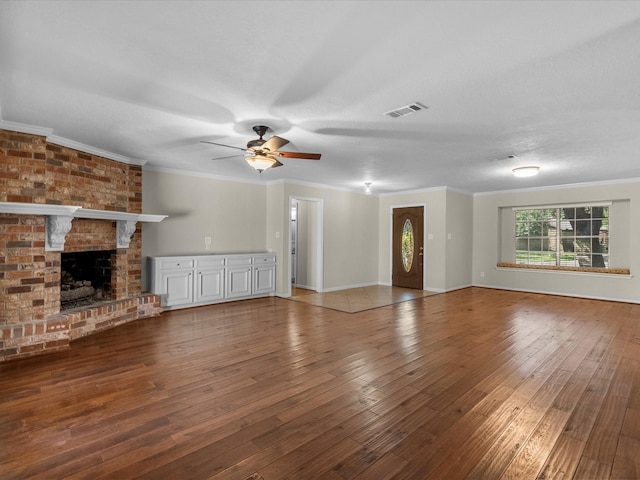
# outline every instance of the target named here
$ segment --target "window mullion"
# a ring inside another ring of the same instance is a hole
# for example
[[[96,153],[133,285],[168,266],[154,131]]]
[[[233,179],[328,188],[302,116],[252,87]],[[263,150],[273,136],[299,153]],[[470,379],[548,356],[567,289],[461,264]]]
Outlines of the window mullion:
[[[561,253],[562,245],[561,241],[562,235],[561,216],[560,212],[562,211],[558,208],[556,210],[556,230],[555,234],[556,256],[556,266],[561,266]]]

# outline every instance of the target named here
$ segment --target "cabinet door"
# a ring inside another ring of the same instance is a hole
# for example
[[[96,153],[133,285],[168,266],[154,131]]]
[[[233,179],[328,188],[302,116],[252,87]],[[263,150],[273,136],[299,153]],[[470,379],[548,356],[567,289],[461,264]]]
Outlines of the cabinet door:
[[[166,271],[162,273],[162,281],[164,298],[163,305],[168,306],[180,305],[192,303],[193,299],[193,276],[192,271]]]
[[[250,296],[252,293],[252,270],[251,266],[240,266],[238,267],[227,267],[226,282],[226,298],[234,298]]]
[[[209,268],[198,270],[196,276],[196,302],[205,301],[213,301],[222,300],[224,297],[224,268]]]
[[[254,266],[253,279],[254,284],[253,287],[253,295],[269,294],[275,292],[275,265]]]

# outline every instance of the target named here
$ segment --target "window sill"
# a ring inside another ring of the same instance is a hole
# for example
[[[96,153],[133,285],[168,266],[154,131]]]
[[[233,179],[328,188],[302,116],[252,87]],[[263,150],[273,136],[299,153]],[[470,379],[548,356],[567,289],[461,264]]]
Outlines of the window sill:
[[[601,268],[579,267],[565,267],[545,265],[530,265],[510,263],[502,262],[498,262],[497,268],[515,269],[522,270],[547,271],[562,273],[593,274],[612,276],[618,276],[631,278],[630,269],[626,268],[613,268],[605,269]]]

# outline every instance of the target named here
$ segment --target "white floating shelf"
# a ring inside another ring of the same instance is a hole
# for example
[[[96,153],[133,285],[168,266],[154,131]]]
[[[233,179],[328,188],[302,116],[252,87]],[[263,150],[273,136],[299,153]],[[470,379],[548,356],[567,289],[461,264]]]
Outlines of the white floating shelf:
[[[157,223],[165,219],[168,215],[137,214],[124,212],[88,209],[77,206],[55,205],[30,203],[8,202],[0,202],[0,213],[6,213],[32,215],[57,215],[70,216],[76,218],[100,219],[117,221],[118,220],[131,221],[152,222]]]

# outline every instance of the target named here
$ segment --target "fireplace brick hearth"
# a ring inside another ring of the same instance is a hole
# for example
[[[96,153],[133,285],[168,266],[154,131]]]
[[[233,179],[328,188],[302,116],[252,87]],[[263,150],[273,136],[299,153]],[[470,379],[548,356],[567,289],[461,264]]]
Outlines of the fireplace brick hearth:
[[[45,250],[46,216],[4,213],[0,217],[0,361],[69,348],[72,340],[98,331],[141,318],[157,315],[161,310],[159,297],[141,291],[142,260],[141,255],[141,230],[138,224],[127,248],[116,248],[117,227],[115,221],[90,218],[74,218],[65,239],[64,252],[74,252],[103,250],[116,251],[112,256],[112,300],[85,308],[60,312],[61,252]],[[73,205],[88,209],[141,214],[142,201],[142,174],[140,166],[119,162],[48,142],[46,136],[0,130],[0,202],[16,202],[49,205]]]

